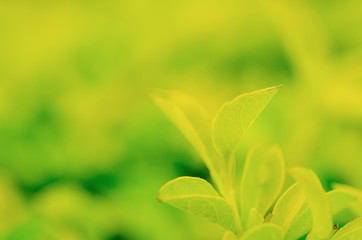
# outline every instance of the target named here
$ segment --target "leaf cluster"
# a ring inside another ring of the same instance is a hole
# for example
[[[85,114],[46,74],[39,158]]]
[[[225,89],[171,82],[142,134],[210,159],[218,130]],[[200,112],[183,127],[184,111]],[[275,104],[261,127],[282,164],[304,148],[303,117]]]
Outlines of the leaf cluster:
[[[156,199],[160,201],[192,214],[201,216],[225,229],[224,240],[256,240],[260,239],[281,240],[295,240],[307,235],[307,240],[352,240],[362,236],[362,218],[358,218],[352,221],[338,231],[338,226],[334,225],[333,217],[357,201],[361,201],[361,191],[345,186],[340,186],[326,194],[317,176],[312,170],[298,167],[292,168],[288,171],[296,183],[291,186],[279,197],[284,184],[285,172],[285,167],[283,155],[279,147],[275,145],[269,145],[257,146],[249,151],[240,183],[235,183],[235,152],[244,134],[279,90],[280,86],[277,86],[241,95],[223,105],[214,118],[210,119],[205,111],[199,103],[187,95],[181,92],[156,90],[151,93],[153,99],[171,121],[179,128],[186,138],[197,150],[207,166],[216,189],[209,183],[203,179],[194,177],[180,177],[168,182],[160,190]]]

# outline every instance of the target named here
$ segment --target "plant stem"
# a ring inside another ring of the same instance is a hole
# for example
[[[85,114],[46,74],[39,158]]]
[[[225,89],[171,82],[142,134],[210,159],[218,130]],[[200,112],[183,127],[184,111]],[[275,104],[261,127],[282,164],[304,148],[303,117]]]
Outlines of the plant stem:
[[[235,223],[236,233],[238,237],[242,235],[243,231],[241,220],[237,203],[236,204],[235,191],[235,187],[233,178],[230,178],[226,183],[226,194],[225,199],[228,201],[232,208],[234,212],[235,218]]]

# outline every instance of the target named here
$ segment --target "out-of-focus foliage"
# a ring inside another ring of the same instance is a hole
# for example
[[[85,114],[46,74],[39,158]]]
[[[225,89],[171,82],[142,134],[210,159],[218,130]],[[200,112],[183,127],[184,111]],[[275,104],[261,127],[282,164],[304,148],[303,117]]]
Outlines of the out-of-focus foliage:
[[[0,0],[0,239],[171,239],[221,239],[221,231],[203,222],[157,203],[155,194],[163,183],[173,178],[184,175],[208,177],[208,173],[196,154],[153,104],[147,94],[150,88],[176,89],[186,91],[201,101],[212,114],[225,100],[244,92],[283,83],[284,89],[256,125],[246,134],[238,153],[236,171],[241,171],[246,150],[256,143],[270,141],[278,143],[284,151],[287,166],[298,165],[312,167],[316,172],[327,190],[335,182],[362,188],[362,123],[362,3],[358,0],[332,1],[238,1],[234,0],[218,1],[194,0],[173,1],[125,0],[87,1],[83,0],[49,1]],[[348,220],[349,212],[345,210],[338,218]]]

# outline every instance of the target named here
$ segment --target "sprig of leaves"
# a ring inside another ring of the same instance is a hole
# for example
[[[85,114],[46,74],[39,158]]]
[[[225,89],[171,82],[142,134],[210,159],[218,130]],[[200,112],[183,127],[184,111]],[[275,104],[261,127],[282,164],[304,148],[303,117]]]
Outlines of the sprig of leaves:
[[[270,145],[256,147],[249,152],[240,184],[241,188],[236,188],[235,179],[235,152],[244,134],[279,90],[280,86],[277,86],[241,95],[223,105],[212,121],[200,104],[183,92],[155,90],[150,93],[154,101],[180,130],[199,153],[207,166],[217,190],[209,183],[203,179],[192,177],[181,177],[170,181],[161,188],[158,194],[158,200],[190,213],[201,216],[225,229],[223,240],[257,240],[261,239],[280,240],[296,240],[307,234],[307,240],[351,240],[362,235],[362,221],[359,217],[342,228],[336,233],[337,228],[333,221],[333,216],[352,205],[362,201],[362,194],[360,190],[345,186],[340,186],[335,190],[326,193],[323,189],[318,177],[312,170],[301,168],[288,169],[290,174],[297,182],[286,190],[277,201],[271,213],[267,212],[277,199],[284,184],[285,170],[283,154],[278,146]]]

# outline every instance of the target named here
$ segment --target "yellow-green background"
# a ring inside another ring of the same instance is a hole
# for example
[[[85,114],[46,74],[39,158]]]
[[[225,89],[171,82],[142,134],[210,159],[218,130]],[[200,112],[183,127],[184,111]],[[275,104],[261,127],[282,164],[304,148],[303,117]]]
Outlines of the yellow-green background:
[[[155,197],[160,186],[170,179],[183,175],[208,177],[208,173],[196,153],[177,130],[163,115],[151,101],[147,93],[150,88],[176,89],[185,91],[202,102],[211,114],[225,101],[245,92],[280,84],[285,85],[245,137],[237,156],[241,167],[247,149],[256,143],[273,142],[282,146],[288,166],[300,165],[312,168],[320,176],[325,188],[329,189],[332,182],[339,182],[362,188],[362,4],[359,0],[297,0],[293,1],[239,0],[103,0],[51,0],[0,0],[0,239],[13,240],[41,239],[82,240],[149,240],[220,239],[221,230],[199,218],[188,215],[156,201]]]

